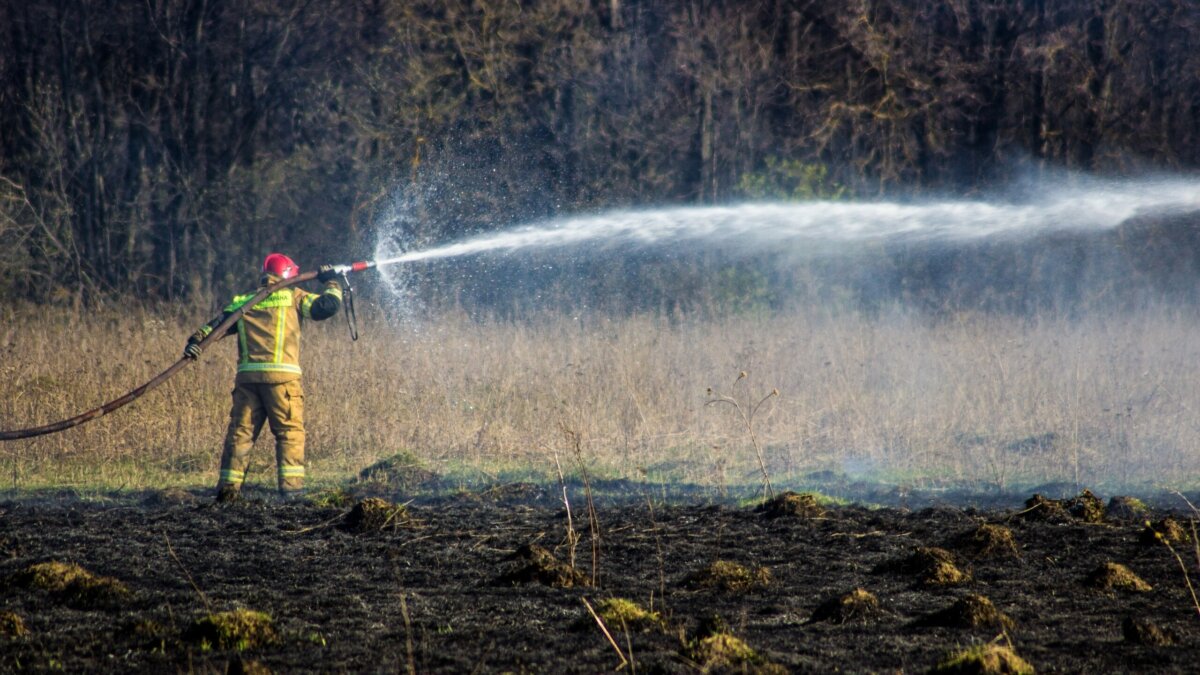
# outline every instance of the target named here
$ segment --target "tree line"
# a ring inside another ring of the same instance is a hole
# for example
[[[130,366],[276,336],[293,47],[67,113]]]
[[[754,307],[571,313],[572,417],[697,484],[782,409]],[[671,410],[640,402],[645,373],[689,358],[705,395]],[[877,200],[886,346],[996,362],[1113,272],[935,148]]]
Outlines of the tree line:
[[[1193,169],[1200,166],[1200,5],[1190,0],[850,0],[836,3],[804,0],[0,0],[0,292],[43,302],[127,295],[166,300],[214,297],[241,286],[266,250],[287,250],[304,265],[370,255],[379,223],[400,213],[414,243],[435,242],[554,214],[636,204],[709,203],[742,198],[868,197],[950,190],[968,193],[1025,166],[1116,173],[1145,168]]]

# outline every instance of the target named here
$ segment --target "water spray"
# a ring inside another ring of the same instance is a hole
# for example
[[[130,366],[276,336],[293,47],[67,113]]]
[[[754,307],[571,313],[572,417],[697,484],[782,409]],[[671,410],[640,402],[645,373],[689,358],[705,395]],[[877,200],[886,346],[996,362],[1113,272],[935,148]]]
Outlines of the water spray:
[[[377,250],[376,259],[332,266],[349,288],[349,274],[401,264],[491,253],[591,245],[620,246],[652,246],[664,243],[701,242],[707,245],[748,250],[770,250],[781,246],[811,249],[815,245],[845,245],[879,240],[953,243],[1002,236],[1029,236],[1051,231],[1108,231],[1135,217],[1200,212],[1200,184],[1191,178],[1127,181],[1075,179],[1072,187],[1042,184],[1018,200],[940,200],[908,203],[824,201],[632,210],[569,217],[483,235],[435,247],[411,251]],[[0,432],[0,441],[28,438],[65,430],[109,413],[149,392],[192,361],[183,357],[166,371],[120,398],[69,419],[35,428]],[[316,278],[317,272],[308,272],[264,288],[242,307],[253,307],[271,292]],[[220,337],[241,317],[244,308],[235,311],[199,344],[202,348]],[[347,316],[353,338],[357,339],[351,294],[347,294]]]

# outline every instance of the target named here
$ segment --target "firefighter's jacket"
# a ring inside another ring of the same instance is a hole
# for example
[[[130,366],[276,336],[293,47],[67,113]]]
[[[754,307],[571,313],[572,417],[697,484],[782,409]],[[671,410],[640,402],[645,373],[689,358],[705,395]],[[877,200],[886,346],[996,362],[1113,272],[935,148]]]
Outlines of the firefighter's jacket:
[[[247,383],[281,384],[299,379],[302,373],[299,363],[301,323],[305,318],[320,321],[334,316],[342,304],[342,291],[337,281],[328,281],[322,294],[314,294],[294,287],[277,290],[246,311],[229,332],[237,335],[239,355],[236,380],[238,384]],[[240,308],[263,288],[279,280],[268,276],[266,283],[256,291],[236,296],[219,316],[201,328],[192,338],[197,341],[206,337],[230,314]]]

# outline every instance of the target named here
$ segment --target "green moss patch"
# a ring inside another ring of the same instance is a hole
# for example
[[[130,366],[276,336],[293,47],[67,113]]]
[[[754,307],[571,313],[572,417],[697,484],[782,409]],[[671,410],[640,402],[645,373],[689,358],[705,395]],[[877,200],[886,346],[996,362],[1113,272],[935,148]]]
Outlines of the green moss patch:
[[[620,627],[633,631],[643,632],[660,629],[664,626],[664,621],[659,613],[647,610],[631,600],[620,598],[608,598],[597,602],[595,609],[597,615],[610,627]],[[586,620],[592,621],[589,615]]]
[[[748,567],[735,562],[718,560],[705,567],[690,574],[684,579],[683,586],[694,589],[713,589],[733,593],[741,593],[768,588],[771,582],[771,576],[768,569],[761,567]]]
[[[825,511],[818,502],[817,496],[811,493],[799,493],[788,491],[778,495],[758,506],[755,510],[770,518],[790,517],[801,518],[818,518],[825,515]]]
[[[716,633],[695,641],[689,650],[689,657],[709,668],[720,665],[734,665],[755,661],[758,657],[757,653],[742,640],[728,633]]]
[[[953,653],[929,671],[941,675],[1031,675],[1035,672],[1032,665],[1020,657],[1009,647],[993,644],[973,647],[963,651]]]
[[[982,595],[970,594],[955,601],[951,606],[920,619],[916,624],[926,626],[942,626],[958,628],[986,628],[1007,631],[1012,629],[1015,625],[1012,619],[995,607],[991,600]]]
[[[278,643],[278,635],[274,629],[271,617],[267,613],[246,609],[240,609],[209,614],[194,621],[183,634],[184,641],[197,645],[202,649],[244,650]]]
[[[1149,507],[1143,502],[1135,497],[1127,496],[1113,496],[1109,501],[1106,507],[1106,514],[1108,518],[1118,520],[1135,520],[1144,518],[1149,512]]]
[[[118,607],[132,595],[127,586],[114,578],[95,575],[77,564],[52,561],[32,565],[14,575],[9,581],[10,586],[22,588],[45,590],[73,607],[85,609]]]
[[[513,556],[518,562],[510,569],[495,579],[494,583],[498,585],[508,585],[530,583],[536,583],[559,588],[584,587],[589,585],[587,577],[578,570],[557,560],[552,553],[540,546],[529,544],[519,548]]]
[[[376,532],[389,528],[397,528],[408,520],[407,510],[405,506],[395,504],[384,499],[371,497],[364,499],[355,504],[347,515],[342,524],[342,528],[348,531],[357,533]]]
[[[788,673],[786,669],[765,659],[742,640],[731,634],[727,623],[718,616],[714,615],[700,622],[697,635],[685,643],[684,656],[697,664],[703,672],[730,672],[753,673],[761,675],[772,675]]]
[[[356,498],[353,492],[344,487],[339,486],[326,489],[310,494],[307,498],[312,505],[321,508],[345,508],[350,506],[355,503]]]
[[[1147,592],[1152,590],[1152,586],[1140,578],[1127,567],[1118,563],[1106,562],[1089,574],[1085,580],[1087,585],[1100,590],[1124,590],[1134,592]]]
[[[866,622],[882,616],[883,611],[876,596],[863,588],[856,588],[848,593],[828,599],[819,605],[810,618],[809,623],[826,621],[837,624],[843,624],[853,622]]]

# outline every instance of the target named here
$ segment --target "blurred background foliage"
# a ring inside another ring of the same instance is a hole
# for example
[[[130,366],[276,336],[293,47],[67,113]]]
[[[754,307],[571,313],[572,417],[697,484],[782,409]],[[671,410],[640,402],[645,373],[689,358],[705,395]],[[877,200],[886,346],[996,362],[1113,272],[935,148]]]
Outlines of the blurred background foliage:
[[[751,199],[905,198],[933,192],[968,194],[1018,175],[1038,175],[1047,168],[1120,175],[1148,168],[1193,171],[1200,165],[1200,11],[1190,0],[973,0],[813,2],[809,0],[437,0],[0,0],[0,292],[40,303],[86,304],[109,299],[222,303],[228,293],[255,280],[253,270],[267,250],[287,250],[305,266],[371,256],[378,227],[402,207],[407,236],[413,244],[437,243],[530,220],[629,205],[709,204]],[[685,260],[664,250],[617,258],[543,261],[557,273],[539,275],[536,264],[501,263],[468,279],[437,265],[426,271],[443,300],[507,308],[495,285],[526,291],[528,301],[556,294],[561,303],[675,311],[703,305],[737,312],[765,310],[796,299],[846,299],[866,308],[897,300],[944,303],[955,294],[965,303],[1017,311],[1103,297],[1102,285],[1083,285],[1092,269],[1123,302],[1144,302],[1144,287],[1157,298],[1192,297],[1200,262],[1193,221],[1135,223],[1112,235],[1123,254],[1112,268],[1110,242],[1056,240],[1031,246],[1003,242],[951,252],[896,246],[868,274],[850,261],[768,265],[720,259]],[[1049,276],[1065,279],[1032,296],[1021,289]]]

